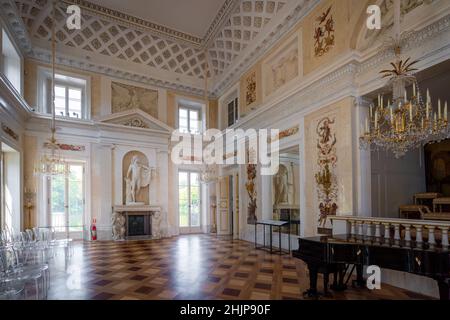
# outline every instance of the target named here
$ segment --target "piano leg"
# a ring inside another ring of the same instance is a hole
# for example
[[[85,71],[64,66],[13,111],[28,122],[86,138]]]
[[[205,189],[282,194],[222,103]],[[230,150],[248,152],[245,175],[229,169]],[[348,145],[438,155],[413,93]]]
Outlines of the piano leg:
[[[334,279],[333,284],[330,288],[334,291],[343,291],[347,289],[347,287],[344,283],[344,279],[347,268],[343,265],[339,265],[337,268],[339,269],[334,272]]]
[[[357,277],[355,283],[354,281],[354,285],[358,286],[359,287],[365,287],[366,284],[365,283],[363,275],[363,265],[361,264],[357,264],[356,267],[356,271]]]
[[[319,269],[319,266],[314,264],[308,264],[309,275],[310,281],[310,288],[302,294],[306,298],[316,298],[319,296],[317,290],[317,281]]]
[[[450,286],[448,281],[450,281],[447,279],[437,279],[438,286],[439,290],[440,300],[450,300]]]

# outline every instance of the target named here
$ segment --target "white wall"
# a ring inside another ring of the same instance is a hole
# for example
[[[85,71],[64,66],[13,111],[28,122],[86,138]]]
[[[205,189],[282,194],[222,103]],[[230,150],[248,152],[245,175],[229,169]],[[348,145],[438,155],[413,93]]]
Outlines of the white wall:
[[[371,172],[372,180],[371,184],[372,202],[372,216],[379,217],[398,217],[398,209],[400,205],[409,204],[413,204],[413,194],[426,191],[425,176],[425,167],[423,157],[423,153],[418,148],[409,152],[403,157],[399,159],[395,159],[392,152],[380,151],[371,152]]]
[[[19,152],[9,151],[4,153],[4,160],[5,204],[5,226],[9,229],[19,232],[21,231],[21,195],[20,154]]]
[[[2,43],[2,71],[17,91],[21,93],[21,87],[22,82],[21,75],[21,58],[18,52],[11,41],[4,29],[3,28],[1,37]]]

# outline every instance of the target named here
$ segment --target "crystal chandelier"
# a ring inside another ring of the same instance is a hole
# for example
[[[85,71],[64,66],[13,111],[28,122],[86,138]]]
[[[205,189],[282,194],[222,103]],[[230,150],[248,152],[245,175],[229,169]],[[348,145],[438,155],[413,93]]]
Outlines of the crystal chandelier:
[[[200,180],[201,182],[206,184],[209,183],[216,181],[217,177],[217,174],[215,165],[205,165],[203,168],[203,169],[200,176]]]
[[[53,0],[52,5],[52,26],[51,30],[52,52],[52,80],[51,84],[52,88],[52,108],[51,131],[51,136],[44,145],[51,152],[43,155],[35,166],[34,173],[46,176],[68,175],[68,167],[63,157],[62,158],[60,147],[56,140],[55,135],[56,128],[55,127],[55,66],[56,52],[55,27],[56,23],[55,14],[55,3]]]
[[[372,147],[372,150],[383,149],[392,151],[397,159],[402,157],[407,151],[421,146],[429,142],[442,140],[450,137],[450,129],[448,121],[447,101],[442,108],[440,99],[437,103],[437,112],[433,108],[432,102],[429,91],[426,92],[425,102],[414,73],[417,69],[413,66],[419,61],[410,61],[410,57],[403,61],[400,57],[400,48],[401,38],[399,29],[400,21],[400,0],[394,2],[395,8],[394,27],[395,33],[394,46],[396,61],[391,63],[392,69],[380,71],[384,78],[389,78],[388,85],[392,87],[392,102],[388,100],[386,105],[383,96],[379,94],[377,105],[371,105],[365,123],[365,132],[360,138],[360,146],[365,149]],[[406,89],[408,85],[412,85],[412,96],[408,97]]]

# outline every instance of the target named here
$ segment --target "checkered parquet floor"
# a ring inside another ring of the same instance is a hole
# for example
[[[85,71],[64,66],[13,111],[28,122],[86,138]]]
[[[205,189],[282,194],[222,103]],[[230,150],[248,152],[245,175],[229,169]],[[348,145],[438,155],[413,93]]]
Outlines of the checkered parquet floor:
[[[301,261],[288,255],[280,256],[261,250],[255,250],[252,243],[207,235],[187,235],[159,240],[118,242],[82,242],[74,244],[76,252],[69,262],[65,262],[62,253],[57,256],[51,267],[51,285],[48,299],[229,299],[302,299],[302,292],[308,288],[309,281],[306,265]],[[404,290],[383,284],[381,290],[370,291],[366,289],[350,288],[346,291],[333,293],[332,299],[424,299],[428,298]],[[319,278],[319,290],[322,282]]]

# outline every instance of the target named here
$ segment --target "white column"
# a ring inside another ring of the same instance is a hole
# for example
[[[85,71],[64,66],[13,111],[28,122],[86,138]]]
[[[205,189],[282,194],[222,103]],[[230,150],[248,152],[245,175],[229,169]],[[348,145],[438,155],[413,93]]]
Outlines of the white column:
[[[159,188],[157,194],[158,199],[156,201],[161,208],[161,233],[162,237],[169,236],[168,213],[169,191],[168,181],[169,183],[169,178],[168,163],[169,159],[167,150],[157,150],[156,155],[157,178],[152,182],[151,187]]]
[[[355,105],[355,121],[354,125],[355,127],[353,141],[354,149],[356,153],[354,175],[354,179],[356,187],[356,196],[358,215],[361,216],[368,217],[372,216],[371,193],[371,159],[370,150],[361,149],[359,145],[360,143],[359,137],[364,133],[364,126],[366,117],[369,111],[369,107],[372,101],[362,97],[357,97]]]

